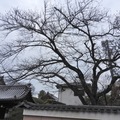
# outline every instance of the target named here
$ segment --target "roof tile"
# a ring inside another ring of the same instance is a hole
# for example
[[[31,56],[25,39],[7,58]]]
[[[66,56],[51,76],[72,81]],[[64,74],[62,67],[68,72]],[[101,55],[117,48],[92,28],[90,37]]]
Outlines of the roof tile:
[[[79,112],[93,112],[108,113],[120,113],[120,107],[118,106],[99,106],[85,105],[80,106],[68,105],[61,105],[47,104],[36,104],[28,102],[25,102],[24,105],[23,105],[25,109],[35,110],[39,110],[54,111],[64,111]]]
[[[0,101],[6,100],[4,101],[9,100],[18,100],[23,98],[27,95],[30,90],[30,88],[28,86],[24,85],[18,85],[12,86],[4,85],[0,85]]]

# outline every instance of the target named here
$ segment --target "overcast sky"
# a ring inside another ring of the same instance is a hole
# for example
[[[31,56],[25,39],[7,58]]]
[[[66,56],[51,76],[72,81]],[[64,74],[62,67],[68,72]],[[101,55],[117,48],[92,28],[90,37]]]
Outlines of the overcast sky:
[[[4,13],[5,12],[15,7],[15,8],[26,9],[30,9],[37,10],[42,8],[44,1],[45,0],[0,0],[0,12]],[[110,9],[112,13],[115,13],[117,10],[117,13],[120,9],[120,0],[97,0],[101,3],[103,4],[101,5],[108,9]],[[48,1],[50,1],[48,2],[52,4],[52,3],[59,2],[59,1],[62,2],[66,0],[46,0]]]
[[[44,2],[44,0],[0,0],[0,13],[4,14],[6,12],[12,9],[12,8],[16,8],[25,9],[23,10],[31,9],[36,11],[42,9]],[[109,11],[113,14],[115,14],[120,11],[120,0],[97,0],[101,3],[101,7],[102,6],[107,10],[111,10]],[[61,5],[63,2],[64,1],[66,0],[46,0],[49,1],[49,4],[52,4],[56,2],[59,3],[57,2],[62,2]],[[35,82],[37,90],[38,91],[41,89],[38,83],[39,82]],[[46,90],[48,87],[45,87]]]

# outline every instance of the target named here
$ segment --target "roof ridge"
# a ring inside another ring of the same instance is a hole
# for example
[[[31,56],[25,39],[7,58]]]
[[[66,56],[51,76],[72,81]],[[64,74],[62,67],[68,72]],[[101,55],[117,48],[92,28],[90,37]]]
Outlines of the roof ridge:
[[[111,113],[109,112],[114,113],[120,113],[120,106],[98,106],[94,105],[96,106],[88,105],[81,105],[77,106],[73,105],[60,105],[56,104],[58,105],[54,104],[56,105],[52,104],[33,104],[32,102],[32,105],[30,101],[29,104],[27,101],[24,105],[25,109],[37,110],[41,110],[52,111],[50,110],[55,111],[65,111],[80,112],[96,112],[105,113],[103,112],[107,113]]]

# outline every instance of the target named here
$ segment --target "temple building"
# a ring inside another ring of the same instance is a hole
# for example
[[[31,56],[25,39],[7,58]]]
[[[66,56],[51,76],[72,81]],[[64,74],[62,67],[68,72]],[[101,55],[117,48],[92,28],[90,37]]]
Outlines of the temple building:
[[[79,91],[77,95],[76,93],[75,95],[74,92],[65,84],[60,84],[56,86],[58,90],[58,101],[67,105],[83,105],[79,98],[78,99],[78,94],[79,94],[81,94],[83,97],[85,95],[84,92],[83,88],[81,84],[77,84],[77,86],[75,83],[71,83],[72,86],[74,87],[78,87]]]
[[[0,119],[3,119],[8,117],[9,116],[8,113],[9,109],[10,109],[18,105],[22,102],[24,101],[33,102],[32,96],[31,93],[31,89],[29,85],[5,85],[4,81],[2,80],[4,79],[0,79]]]

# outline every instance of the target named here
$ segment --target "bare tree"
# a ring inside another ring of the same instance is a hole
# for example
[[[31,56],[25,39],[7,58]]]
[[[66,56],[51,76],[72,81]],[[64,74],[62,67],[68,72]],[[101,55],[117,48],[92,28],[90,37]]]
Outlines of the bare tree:
[[[120,53],[118,52],[113,54],[110,59],[105,57],[102,47],[100,43],[104,40],[119,39],[119,32],[120,25],[115,21],[110,19],[110,17],[107,12],[105,12],[98,8],[98,6],[95,6],[94,0],[83,0],[79,2],[72,5],[68,0],[64,8],[53,7],[48,9],[45,4],[45,8],[44,13],[41,14],[28,11],[29,12],[16,9],[0,17],[1,22],[0,25],[0,29],[7,32],[8,38],[10,33],[14,32],[14,40],[9,41],[5,42],[8,44],[1,49],[0,54],[0,59],[3,72],[0,73],[7,75],[14,81],[24,80],[31,79],[37,79],[42,82],[46,82],[54,84],[59,84],[63,81],[75,94],[76,92],[83,104],[88,104],[83,96],[79,94],[79,89],[71,84],[73,81],[76,85],[81,83],[84,91],[87,95],[91,104],[94,105],[98,104],[98,100],[103,96],[110,92],[114,84],[120,77],[119,75],[110,77],[107,86],[103,89],[99,91],[99,83],[106,81],[105,75],[108,74],[111,69],[115,68],[119,69],[120,67],[118,62],[120,58]],[[88,84],[89,80],[91,84],[91,88]],[[112,65],[108,66],[111,61]]]

